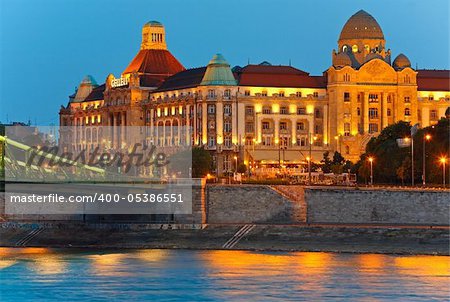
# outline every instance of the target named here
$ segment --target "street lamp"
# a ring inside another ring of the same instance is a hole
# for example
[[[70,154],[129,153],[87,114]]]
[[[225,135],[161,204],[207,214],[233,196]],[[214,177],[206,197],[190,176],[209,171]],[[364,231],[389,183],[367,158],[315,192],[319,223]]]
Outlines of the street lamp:
[[[373,186],[373,163],[374,159],[373,157],[369,157],[368,160],[370,163],[370,185]]]
[[[308,155],[308,157],[306,157],[306,159],[308,163],[308,185],[311,185],[311,159]]]
[[[426,184],[426,142],[430,140],[431,139],[431,135],[430,134],[426,134],[424,137],[423,142],[423,168],[422,166],[423,171],[422,178],[423,182],[423,186],[427,185]]]
[[[312,139],[312,134],[313,133],[309,132],[309,157],[307,157],[308,163],[308,184],[311,185],[311,168],[312,150],[312,143],[317,140],[317,137],[314,136]]]
[[[234,156],[235,164],[235,170],[237,174],[238,166],[238,157],[236,156]]]
[[[340,135],[337,135],[334,137],[337,142],[338,148],[339,146],[339,153],[341,153],[342,155],[341,145],[342,147],[341,142]]]
[[[443,187],[445,188],[446,183],[445,168],[446,163],[447,159],[446,157],[441,157],[440,160],[441,164],[442,162],[443,170]]]

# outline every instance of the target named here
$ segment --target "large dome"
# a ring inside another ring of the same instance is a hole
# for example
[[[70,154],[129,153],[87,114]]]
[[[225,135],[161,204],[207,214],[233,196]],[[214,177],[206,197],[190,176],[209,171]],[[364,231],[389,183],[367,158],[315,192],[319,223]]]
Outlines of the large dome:
[[[339,40],[352,39],[384,39],[384,36],[380,26],[376,20],[369,14],[363,10],[361,10],[351,16],[344,26],[341,32]]]

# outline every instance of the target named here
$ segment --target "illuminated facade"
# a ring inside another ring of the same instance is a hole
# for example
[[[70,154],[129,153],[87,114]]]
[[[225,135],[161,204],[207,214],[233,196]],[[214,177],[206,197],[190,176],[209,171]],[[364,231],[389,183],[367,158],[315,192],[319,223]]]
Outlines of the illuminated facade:
[[[325,151],[340,151],[345,158],[356,161],[363,152],[368,141],[388,125],[401,120],[426,126],[434,123],[443,116],[450,103],[450,76],[448,70],[413,70],[407,56],[400,54],[391,62],[391,51],[387,49],[383,33],[375,18],[361,10],[347,21],[338,40],[338,50],[332,51],[332,66],[320,76],[313,76],[291,66],[274,66],[266,62],[257,65],[237,66],[232,68],[221,54],[216,54],[206,67],[185,69],[167,49],[164,28],[159,22],[150,22],[143,26],[141,50],[118,79],[109,74],[104,85],[98,86],[91,77],[84,79],[76,93],[71,98],[67,107],[61,107],[60,124],[80,127],[74,134],[61,140],[65,148],[92,148],[104,142],[96,129],[100,126],[145,126],[149,134],[145,143],[169,146],[184,143],[204,147],[211,151],[218,174],[234,170],[239,162],[251,166],[253,170],[282,166],[301,169],[310,153],[313,161],[319,161]],[[117,133],[112,141],[106,143],[121,148],[121,133]],[[181,135],[174,129],[179,126],[191,127],[191,133]]]

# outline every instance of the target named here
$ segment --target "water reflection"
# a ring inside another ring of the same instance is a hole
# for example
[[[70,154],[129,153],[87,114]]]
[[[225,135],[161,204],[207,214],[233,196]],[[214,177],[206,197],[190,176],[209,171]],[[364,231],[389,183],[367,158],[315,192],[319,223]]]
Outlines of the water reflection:
[[[393,300],[445,300],[449,296],[450,266],[450,257],[434,256],[401,256],[374,254],[294,253],[272,253],[241,251],[130,250],[97,253],[88,251],[58,250],[29,248],[23,249],[0,248],[0,271],[1,277],[0,291],[4,300],[39,299],[53,294],[63,296],[70,295],[75,300],[92,300],[110,297],[121,300],[167,299],[177,301],[214,299],[219,300],[269,300],[277,298],[285,300],[362,300],[366,301]],[[22,291],[17,291],[19,285]]]

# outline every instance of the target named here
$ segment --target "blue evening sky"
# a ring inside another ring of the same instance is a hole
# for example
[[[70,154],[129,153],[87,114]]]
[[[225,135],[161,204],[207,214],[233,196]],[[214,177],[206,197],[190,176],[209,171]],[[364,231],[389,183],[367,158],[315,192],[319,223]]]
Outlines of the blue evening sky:
[[[31,121],[41,125],[58,124],[58,112],[61,104],[67,105],[68,97],[86,74],[92,74],[100,85],[110,72],[118,77],[140,48],[142,24],[150,20],[157,20],[165,24],[168,49],[188,68],[206,65],[215,53],[221,52],[232,66],[260,62],[266,60],[274,64],[289,64],[315,75],[320,74],[330,66],[332,49],[336,47],[339,34],[344,24],[350,16],[360,9],[364,9],[375,17],[381,26],[387,41],[386,46],[392,50],[393,58],[402,51],[409,57],[414,67],[434,69],[449,69],[449,0],[419,1],[399,1],[381,0],[351,1],[347,0],[333,1],[318,0],[310,1],[281,0],[275,1],[252,0],[194,1],[180,0],[158,1],[104,0],[0,0],[0,121]]]

